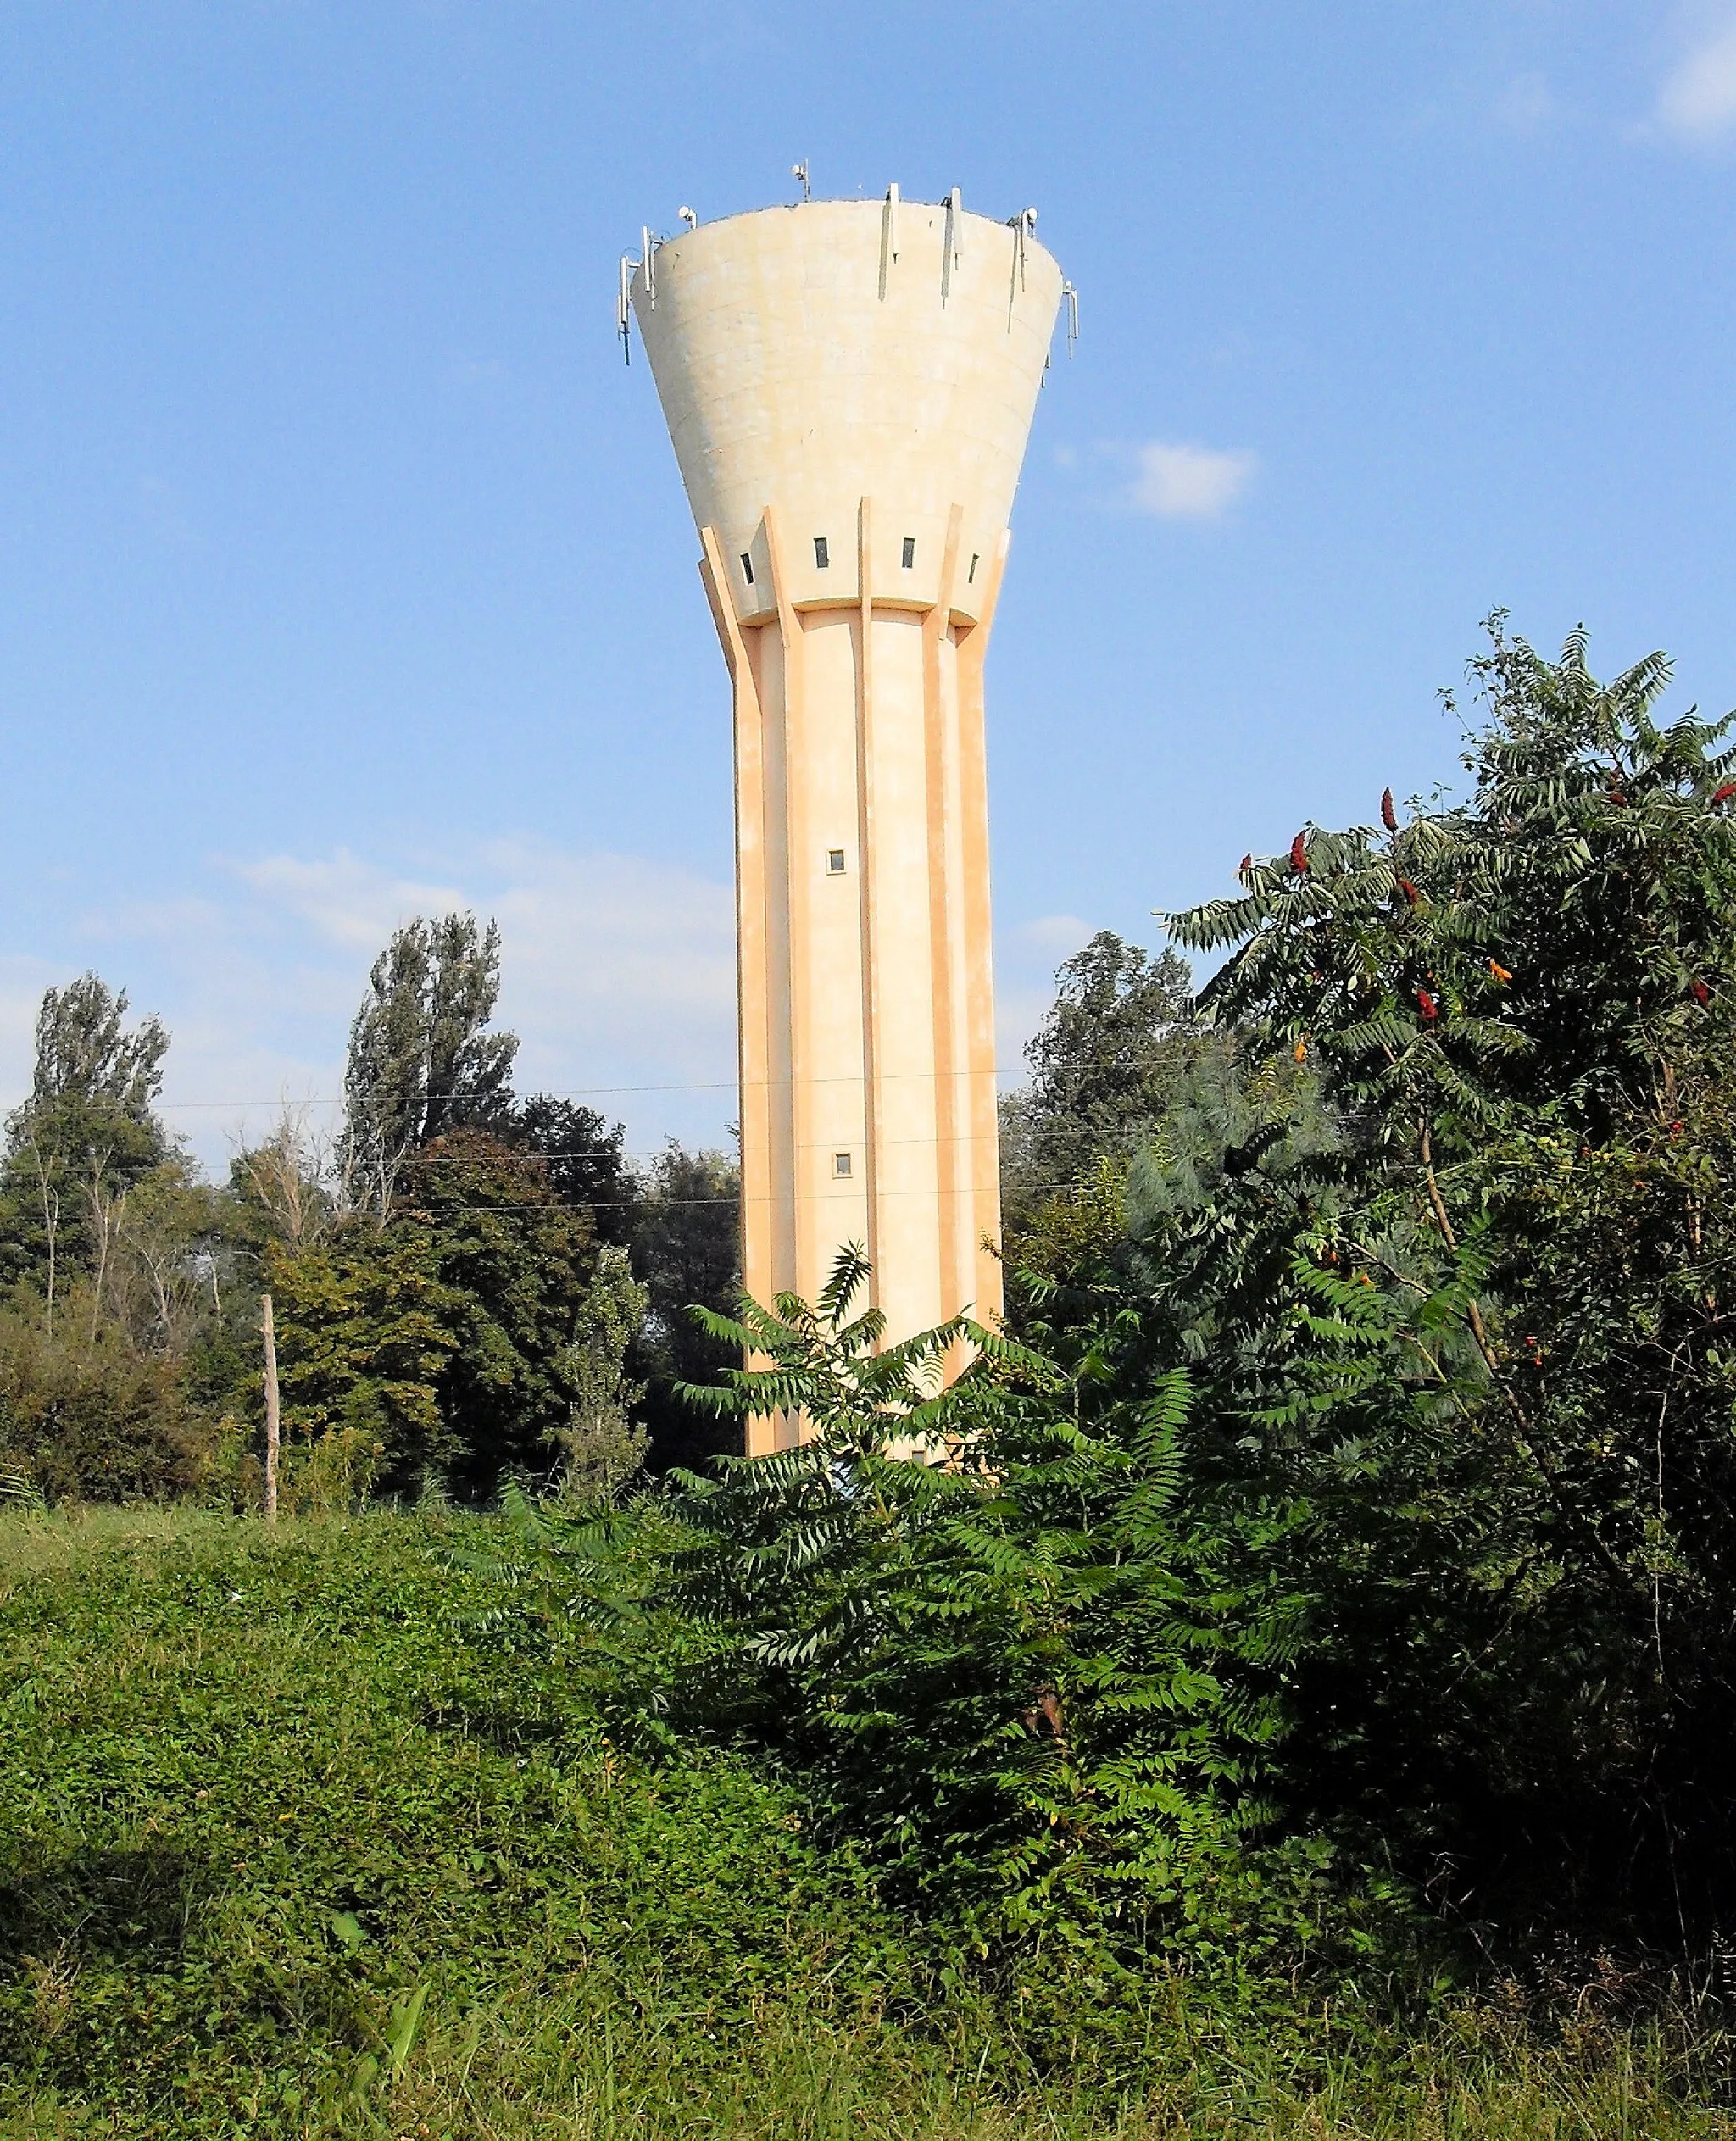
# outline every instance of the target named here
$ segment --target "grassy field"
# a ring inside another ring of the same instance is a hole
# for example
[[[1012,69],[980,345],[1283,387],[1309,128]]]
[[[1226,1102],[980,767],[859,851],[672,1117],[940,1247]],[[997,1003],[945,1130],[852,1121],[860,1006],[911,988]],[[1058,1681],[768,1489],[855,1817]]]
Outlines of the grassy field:
[[[448,1558],[477,1521],[436,1513],[282,1527],[190,1513],[0,1518],[0,2135],[876,2137],[1182,2136],[1736,2138],[1736,2122],[1710,2106],[1712,2051],[1588,2017],[1545,2037],[1514,2010],[1455,2008],[1415,2044],[1324,2012],[1238,2033],[1160,1982],[1144,2015],[1105,2035],[1093,2029],[1090,1987],[1038,1957],[997,1996],[960,1980],[921,1934],[881,1906],[849,1857],[816,1846],[793,1791],[725,1755],[698,1749],[647,1771],[619,1758],[589,1710],[584,1639],[491,1623],[498,1589]]]

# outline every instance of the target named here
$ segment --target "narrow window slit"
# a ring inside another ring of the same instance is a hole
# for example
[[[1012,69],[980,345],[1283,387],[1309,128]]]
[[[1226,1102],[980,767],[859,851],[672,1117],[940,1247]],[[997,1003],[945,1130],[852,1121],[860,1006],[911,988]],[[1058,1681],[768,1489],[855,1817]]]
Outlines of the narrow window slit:
[[[823,537],[815,537],[814,542],[815,563],[817,569],[829,569],[828,540]]]
[[[846,1150],[834,1153],[833,1159],[833,1170],[835,1177],[842,1179],[851,1177],[853,1172],[852,1154]]]
[[[979,562],[980,553],[972,553],[967,574],[967,584],[973,584],[976,571]]]
[[[750,553],[740,553],[740,560],[746,584],[754,585],[755,577]]]
[[[829,849],[826,857],[826,874],[836,875],[845,875],[845,851],[842,849]]]
[[[902,539],[902,567],[906,570],[913,569],[915,557],[915,537],[906,537]]]

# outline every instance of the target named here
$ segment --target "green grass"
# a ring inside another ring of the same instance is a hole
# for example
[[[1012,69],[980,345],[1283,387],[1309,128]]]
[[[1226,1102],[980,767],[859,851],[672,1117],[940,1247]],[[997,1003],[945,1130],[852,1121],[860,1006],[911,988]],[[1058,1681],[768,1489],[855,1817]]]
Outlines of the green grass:
[[[0,1518],[0,2134],[908,2137],[1394,2135],[1448,2141],[1736,2136],[1736,2122],[1696,2104],[1683,2034],[1633,2033],[1594,2019],[1545,2038],[1517,2013],[1455,2010],[1418,2044],[1325,2013],[1238,2035],[1171,1983],[1155,1983],[1148,2013],[1099,2029],[1088,1984],[1037,1957],[1001,2003],[942,1977],[944,1960],[882,1905],[849,1856],[818,1849],[787,1785],[704,1749],[646,1772],[617,1756],[588,1709],[583,1640],[513,1640],[482,1621],[498,1594],[444,1557],[476,1521],[431,1515],[281,1527],[185,1512]]]

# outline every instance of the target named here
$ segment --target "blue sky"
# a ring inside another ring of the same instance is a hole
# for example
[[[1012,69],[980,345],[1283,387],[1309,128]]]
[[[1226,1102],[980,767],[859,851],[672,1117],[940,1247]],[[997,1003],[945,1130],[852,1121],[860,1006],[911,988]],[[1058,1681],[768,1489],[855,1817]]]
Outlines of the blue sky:
[[[715,1138],[733,1112],[729,763],[726,681],[694,570],[695,542],[648,372],[624,370],[611,331],[615,259],[639,231],[788,198],[792,161],[808,158],[817,193],[941,195],[1001,216],[1027,205],[1082,296],[1082,340],[1041,397],[988,681],[1004,1060],[1014,1066],[1054,962],[1101,924],[1155,943],[1149,910],[1220,891],[1239,855],[1454,776],[1457,732],[1438,708],[1494,605],[1546,647],[1583,619],[1604,668],[1668,647],[1687,702],[1736,702],[1736,6],[1472,0],[1429,8],[1370,4],[571,6],[504,0],[8,1],[0,36],[0,1101],[21,1093],[41,987],[92,965],[171,1025],[170,1117],[211,1160],[281,1096],[329,1098],[370,958],[398,919],[459,901],[500,915],[526,1083],[594,1094],[648,1148],[666,1131]]]

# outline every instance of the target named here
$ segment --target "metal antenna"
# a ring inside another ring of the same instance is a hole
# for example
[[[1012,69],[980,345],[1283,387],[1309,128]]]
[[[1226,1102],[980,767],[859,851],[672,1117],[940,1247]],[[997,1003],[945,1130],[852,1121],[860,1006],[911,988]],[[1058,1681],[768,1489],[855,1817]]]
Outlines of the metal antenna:
[[[684,205],[678,209],[679,219],[690,230],[697,228],[698,218],[695,211],[689,206]]]
[[[620,277],[617,305],[617,334],[622,343],[625,362],[631,365],[631,325],[632,321],[631,283],[632,270],[637,264],[624,253],[620,261]]]
[[[899,195],[898,185],[894,181],[887,188],[883,209],[879,286],[879,297],[883,303],[887,294],[891,265],[898,259],[899,249]]]
[[[792,166],[791,175],[801,183],[804,202],[811,198],[808,160],[803,159]]]
[[[1069,359],[1073,356],[1079,333],[1078,310],[1078,294],[1076,287],[1069,281],[1063,281],[1062,296],[1068,307],[1068,325],[1067,334]]]
[[[942,268],[942,302],[943,308],[949,298],[952,272],[960,259],[962,210],[960,189],[956,186],[950,191],[944,202],[945,215]]]
[[[643,253],[642,269],[644,285],[650,309],[654,310],[656,304],[654,254],[657,242],[648,225],[642,228]]]
[[[1023,292],[1027,286],[1027,242],[1034,235],[1038,211],[1033,208],[1028,208],[1007,220],[1014,233],[1013,264],[1013,282],[1015,292]]]

